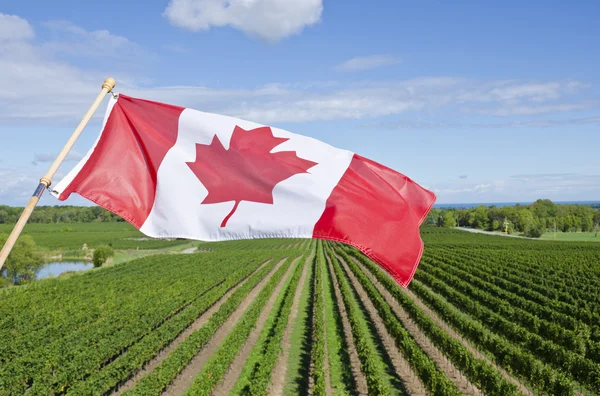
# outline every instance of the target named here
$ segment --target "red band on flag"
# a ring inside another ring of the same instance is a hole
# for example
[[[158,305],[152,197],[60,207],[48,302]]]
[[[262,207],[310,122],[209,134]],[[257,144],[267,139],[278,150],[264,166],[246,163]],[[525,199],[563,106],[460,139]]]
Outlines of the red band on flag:
[[[347,243],[357,248],[381,266],[403,286],[408,286],[420,260],[423,249],[423,243],[420,237],[419,228],[436,199],[433,193],[424,189],[407,177],[380,164],[355,154],[348,168],[327,201],[325,211],[315,226],[313,237]]]
[[[166,154],[177,140],[179,117],[184,108],[146,100],[136,99],[120,94],[109,116],[97,146],[79,173],[60,195],[59,199],[64,201],[73,193],[77,193],[95,203],[119,215],[137,227],[141,227],[152,209],[155,198],[157,172]]]

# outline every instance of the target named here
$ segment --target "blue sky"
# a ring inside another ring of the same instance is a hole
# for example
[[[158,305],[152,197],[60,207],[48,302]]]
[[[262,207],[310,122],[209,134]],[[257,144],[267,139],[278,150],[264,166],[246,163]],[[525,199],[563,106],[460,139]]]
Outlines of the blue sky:
[[[117,78],[117,92],[247,119],[315,137],[340,148],[351,150],[396,169],[437,193],[439,203],[531,201],[541,197],[556,200],[600,200],[600,26],[600,2],[518,1],[488,2],[295,0],[192,0],[129,2],[107,0],[100,2],[43,1],[24,0],[0,5],[0,204],[24,205],[37,183],[97,93],[105,76]],[[97,135],[104,104],[59,172],[65,174],[92,145]],[[59,201],[45,196],[42,204],[53,205]],[[77,197],[66,203],[86,204]]]

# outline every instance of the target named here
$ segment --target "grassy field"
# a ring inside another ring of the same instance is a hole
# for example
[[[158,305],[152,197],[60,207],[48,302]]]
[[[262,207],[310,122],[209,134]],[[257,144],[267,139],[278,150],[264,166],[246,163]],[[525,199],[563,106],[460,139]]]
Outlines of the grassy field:
[[[177,245],[187,242],[178,240],[159,240],[149,239],[129,223],[121,222],[113,222],[101,223],[92,223],[54,224],[27,224],[23,233],[31,235],[38,246],[52,250],[61,250],[65,251],[81,249],[85,243],[89,249],[101,245],[111,244],[114,249],[158,249]],[[0,233],[10,233],[13,226],[6,224],[0,224]]]
[[[423,227],[422,234],[426,246],[422,261],[409,288],[403,290],[372,261],[348,245],[321,241],[281,239],[210,243],[186,242],[174,247],[144,250],[149,256],[63,278],[46,279],[2,291],[0,301],[0,394],[26,394],[221,395],[342,395],[365,394],[499,395],[538,394],[566,395],[600,394],[600,251],[594,243],[541,241],[468,233],[457,230]],[[198,254],[177,254],[169,249],[182,251],[189,246],[200,247]],[[112,231],[94,231],[91,226],[78,231],[89,235]]]
[[[588,232],[556,232],[556,239],[553,232],[543,234],[541,238],[545,240],[569,241],[586,242],[600,242],[600,233]]]

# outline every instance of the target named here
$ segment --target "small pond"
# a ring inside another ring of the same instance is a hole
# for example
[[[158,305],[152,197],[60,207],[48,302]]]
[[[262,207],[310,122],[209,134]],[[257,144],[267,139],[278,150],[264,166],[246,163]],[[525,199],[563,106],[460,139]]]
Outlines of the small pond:
[[[87,270],[93,268],[93,264],[91,262],[79,261],[64,261],[58,262],[47,263],[41,266],[38,272],[37,271],[36,279],[41,279],[50,277],[54,277],[66,272],[71,271],[76,271]]]

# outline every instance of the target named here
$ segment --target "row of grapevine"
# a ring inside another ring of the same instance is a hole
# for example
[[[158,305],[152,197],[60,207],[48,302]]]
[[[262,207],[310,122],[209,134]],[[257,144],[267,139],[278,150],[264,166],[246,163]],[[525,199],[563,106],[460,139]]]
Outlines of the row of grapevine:
[[[186,395],[209,395],[215,387],[221,380],[223,376],[227,371],[231,363],[241,349],[257,321],[268,300],[270,299],[277,285],[281,282],[288,270],[291,264],[292,259],[288,259],[271,277],[239,321],[227,336],[223,342],[202,369],[195,379],[191,387],[187,390]]]
[[[313,300],[314,298],[312,317],[313,321],[312,352],[311,357],[313,380],[312,395],[319,396],[324,396],[326,393],[325,366],[325,325],[323,315],[324,305],[322,268],[325,264],[323,242],[319,241],[315,258],[313,262],[314,267]]]
[[[462,252],[458,251],[450,255],[446,252],[442,252],[438,255],[431,254],[434,257],[446,261],[455,266],[462,268],[472,274],[484,278],[507,292],[513,293],[533,302],[540,304],[546,317],[550,317],[553,311],[558,322],[570,328],[577,326],[579,320],[591,326],[598,326],[600,322],[600,314],[598,306],[600,302],[600,294],[596,296],[596,292],[585,291],[585,286],[579,281],[579,287],[567,288],[564,281],[541,280],[539,276],[529,269],[511,270],[510,266],[503,265],[490,257],[480,257],[471,251]],[[567,291],[560,291],[563,287]]]
[[[547,295],[553,299],[555,298],[570,304],[587,304],[591,302],[600,302],[600,294],[597,290],[600,286],[600,280],[595,278],[594,264],[600,259],[600,255],[589,248],[579,250],[570,244],[561,244],[562,249],[549,249],[550,253],[533,250],[498,249],[491,251],[485,247],[473,248],[451,249],[447,247],[440,249],[440,254],[464,259],[468,262],[474,259],[480,263],[490,262],[495,263],[489,269],[500,270],[504,273],[514,275],[512,279],[516,279],[520,276],[535,282],[530,282],[523,291],[529,290],[529,285],[533,283],[535,285],[531,290]]]
[[[482,350],[492,355],[498,363],[504,368],[530,383],[535,388],[550,394],[575,395],[577,388],[565,375],[552,369],[547,365],[542,363],[531,354],[520,349],[501,336],[492,332],[479,322],[470,318],[452,305],[439,297],[416,279],[411,282],[411,289],[417,296],[446,322],[460,333],[464,338],[469,340]]]
[[[433,259],[423,263],[422,269],[438,278],[443,278],[446,283],[486,307],[490,308],[504,319],[519,325],[531,332],[550,340],[563,347],[584,356],[586,352],[586,346],[589,341],[589,331],[582,323],[580,328],[574,327],[580,331],[568,330],[552,321],[548,321],[533,314],[531,312],[539,313],[542,308],[533,303],[518,296],[508,294],[496,286],[485,282],[467,272],[437,260]]]
[[[343,303],[345,307],[348,319],[350,323],[355,345],[361,364],[361,368],[366,378],[369,394],[376,395],[387,395],[391,393],[390,384],[384,380],[386,377],[384,363],[379,355],[373,342],[373,337],[369,329],[368,320],[362,310],[357,297],[350,285],[348,280],[341,272],[339,265],[334,265],[333,254],[328,246],[326,252],[332,278],[336,279],[339,289]]]
[[[154,357],[194,321],[220,299],[224,294],[244,280],[256,270],[257,264],[249,267],[243,267],[233,273],[228,280],[206,294],[193,305],[188,308],[180,315],[174,318],[129,348],[127,352],[116,359],[99,371],[93,374],[84,381],[70,387],[67,393],[74,395],[89,395],[99,392],[105,393],[114,390]]]
[[[347,253],[360,262],[383,285],[410,316],[419,327],[433,342],[469,379],[473,383],[489,395],[506,396],[519,394],[516,386],[507,380],[492,366],[484,360],[478,359],[459,341],[451,337],[414,303],[401,289],[396,282],[365,256],[354,249],[346,249]],[[346,260],[355,274],[359,274],[363,269],[353,265],[353,259]]]
[[[428,390],[434,395],[461,395],[455,385],[441,372],[437,368],[434,363],[423,351],[417,344],[400,322],[391,309],[381,294],[363,272],[358,269],[347,254],[338,248],[336,252],[330,251],[335,270],[338,276],[348,277],[348,275],[343,267],[342,262],[335,259],[335,254],[338,253],[343,257],[344,261],[353,271],[352,271],[366,292],[383,320],[385,326],[393,337],[394,337],[397,347],[401,349],[405,357]]]
[[[243,395],[261,395],[266,394],[271,377],[272,372],[282,348],[281,347],[284,332],[288,323],[288,319],[290,314],[295,293],[299,283],[306,259],[306,255],[300,258],[291,278],[285,288],[272,311],[266,326],[262,329],[259,341],[255,346],[251,356],[246,363],[244,369],[247,375],[242,375],[233,391]]]
[[[17,327],[10,339],[4,339],[3,345],[11,343],[23,347],[35,342],[30,349],[20,349],[20,355],[4,363],[0,369],[1,388],[7,388],[19,393],[28,388],[39,393],[63,392],[75,383],[83,381],[123,354],[132,346],[167,323],[224,281],[239,265],[239,261],[214,256],[215,260],[207,263],[211,271],[209,276],[199,277],[192,258],[181,258],[181,274],[190,274],[186,280],[174,283],[168,271],[156,270],[152,275],[133,286],[129,285],[126,277],[93,276],[93,273],[82,275],[78,282],[63,282],[67,286],[76,284],[69,299],[56,293],[56,301],[51,296],[31,310],[40,314],[34,322],[46,319],[51,323],[38,331],[27,332],[27,326]],[[166,258],[158,256],[130,265],[134,267],[149,262],[162,262],[161,269],[168,267]],[[88,322],[74,327],[73,322],[80,323],[82,318],[88,318]],[[84,298],[94,292],[101,297],[92,296],[88,302]],[[126,298],[119,298],[125,289],[129,290]]]
[[[206,344],[210,340],[214,333],[231,315],[250,292],[263,279],[272,271],[277,263],[273,260],[254,274],[239,288],[235,291],[205,325],[195,331],[188,337],[164,360],[150,373],[141,379],[132,390],[124,393],[128,395],[159,395],[166,389],[179,373]]]
[[[330,380],[331,388],[335,390],[335,395],[350,395],[356,387],[355,379],[352,374],[349,352],[349,347],[346,342],[343,325],[343,321],[338,300],[337,300],[331,272],[329,270],[325,256],[324,247],[322,242],[319,247],[318,258],[318,265],[322,274],[324,293],[325,314],[327,318],[326,323],[326,336],[327,354],[329,365]]]
[[[421,281],[441,294],[452,303],[482,322],[492,331],[502,336],[511,342],[530,352],[538,358],[568,373],[574,379],[596,391],[600,390],[600,365],[589,360],[573,352],[567,350],[511,322],[492,310],[484,307],[475,300],[461,293],[449,286],[450,282],[457,284],[465,283],[458,278],[453,278],[447,274],[432,275],[435,271],[426,267],[428,271],[420,271],[415,278]],[[479,294],[474,290],[472,295]]]

